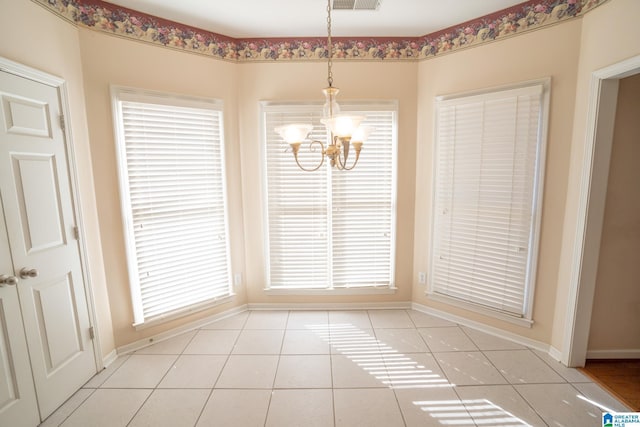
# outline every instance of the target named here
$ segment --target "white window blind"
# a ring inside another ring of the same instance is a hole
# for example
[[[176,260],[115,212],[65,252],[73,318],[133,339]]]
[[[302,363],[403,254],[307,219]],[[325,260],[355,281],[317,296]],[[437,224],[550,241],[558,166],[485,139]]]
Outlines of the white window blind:
[[[226,212],[223,128],[221,104],[217,102],[191,101],[160,96],[142,95],[125,90],[116,90],[114,98],[117,125],[123,214],[126,225],[126,239],[135,318],[136,325],[198,308],[230,295],[231,289],[229,246]]]
[[[311,123],[314,127],[309,138],[327,143],[328,136],[321,122],[322,106],[267,105],[263,107],[265,140],[269,275],[270,289],[326,289],[368,287],[392,287],[394,275],[395,239],[395,192],[396,112],[395,104],[368,108],[342,105],[342,109],[356,112],[367,117],[364,124],[374,126],[375,130],[364,145],[358,165],[352,171],[340,171],[330,167],[328,160],[317,172],[304,172],[299,169],[285,143],[272,129],[288,123]],[[311,153],[303,145],[299,155],[301,164],[310,167],[319,161],[319,152]],[[352,151],[349,162],[354,160]]]
[[[545,133],[545,88],[542,83],[528,86],[477,95],[438,100],[436,106],[437,135],[436,140],[435,180],[430,293],[442,295],[517,317],[529,317],[532,281],[537,253],[537,229],[541,184],[538,178],[541,174]]]

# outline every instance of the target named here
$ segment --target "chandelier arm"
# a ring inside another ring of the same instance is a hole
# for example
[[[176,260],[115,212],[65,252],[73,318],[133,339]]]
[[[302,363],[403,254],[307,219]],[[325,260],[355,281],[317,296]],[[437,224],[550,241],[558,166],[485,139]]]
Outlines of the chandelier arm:
[[[309,151],[314,152],[315,150],[311,147],[316,144],[319,144],[321,149],[320,151],[321,157],[320,163],[316,167],[308,169],[302,166],[298,159],[298,149],[294,149],[293,152],[296,163],[300,169],[306,172],[313,172],[318,170],[323,165],[325,158],[325,150],[324,145],[321,141],[313,140],[309,143]]]
[[[343,162],[342,157],[342,150],[338,153],[337,158],[336,166],[337,166],[339,170],[344,170],[349,171],[353,169],[354,169],[358,162],[361,150],[359,146],[355,149],[356,153],[355,156],[356,156],[354,161],[352,165],[348,168],[346,158]]]
[[[349,171],[353,169],[354,169],[358,162],[360,154],[359,150],[357,153],[356,151],[356,156],[353,164],[349,167],[348,167],[345,165],[343,165],[342,170],[346,170]]]

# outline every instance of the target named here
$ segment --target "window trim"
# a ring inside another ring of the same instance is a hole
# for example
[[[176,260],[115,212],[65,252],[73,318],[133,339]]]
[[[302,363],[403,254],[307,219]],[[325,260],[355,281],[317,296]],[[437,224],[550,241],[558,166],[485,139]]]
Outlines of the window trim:
[[[120,212],[124,233],[123,237],[129,282],[129,288],[132,306],[133,321],[132,325],[136,330],[140,330],[207,309],[227,302],[236,295],[233,283],[233,274],[231,256],[231,249],[226,158],[226,148],[224,138],[224,104],[222,100],[149,90],[117,85],[110,85],[110,93],[114,134],[114,142],[118,182]],[[220,111],[223,115],[220,124],[220,131],[223,136],[220,148],[222,157],[221,170],[222,197],[224,202],[225,237],[227,242],[226,249],[226,260],[229,277],[228,287],[229,293],[210,300],[199,302],[148,318],[144,317],[140,284],[138,277],[138,269],[135,245],[130,188],[129,184],[123,124],[121,118],[121,101],[125,101],[165,105],[169,104],[177,107],[198,108]]]
[[[271,287],[270,252],[268,192],[267,173],[267,153],[266,143],[267,139],[265,117],[265,112],[289,112],[293,108],[315,112],[324,104],[317,100],[312,101],[259,101],[260,151],[260,174],[262,178],[261,204],[263,211],[263,234],[264,238],[263,251],[265,263],[265,285],[263,292],[267,295],[362,295],[395,294],[398,290],[396,282],[397,253],[398,201],[398,152],[399,102],[395,100],[341,100],[340,107],[343,112],[364,110],[373,111],[394,111],[394,123],[392,137],[392,180],[391,185],[392,199],[390,252],[393,256],[391,262],[390,281],[389,285],[379,285],[346,287],[308,288],[297,288]]]
[[[533,219],[530,234],[530,262],[528,263],[524,295],[525,302],[522,316],[511,315],[494,309],[433,292],[433,280],[428,281],[426,293],[429,299],[441,302],[512,323],[521,326],[530,328],[534,324],[533,315],[534,292],[537,281],[537,273],[539,257],[539,253],[546,164],[546,157],[549,128],[551,77],[536,79],[487,88],[438,96],[434,97],[433,110],[433,145],[431,191],[431,214],[428,239],[429,245],[427,264],[429,265],[429,279],[434,277],[434,264],[432,260],[432,255],[434,242],[435,220],[433,209],[436,203],[436,170],[438,159],[438,150],[437,137],[438,133],[437,104],[441,101],[485,95],[497,92],[536,86],[542,86],[540,121],[539,126],[539,140],[537,144],[535,172],[534,176],[532,204]]]

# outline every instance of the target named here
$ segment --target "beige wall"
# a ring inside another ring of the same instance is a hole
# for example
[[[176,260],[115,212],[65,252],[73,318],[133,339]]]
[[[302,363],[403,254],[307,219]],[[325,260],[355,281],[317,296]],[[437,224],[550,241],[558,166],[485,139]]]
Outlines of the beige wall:
[[[222,99],[225,107],[225,130],[230,230],[231,234],[232,268],[234,272],[244,272],[244,247],[240,168],[240,157],[237,114],[237,65],[192,54],[187,54],[164,48],[113,37],[106,34],[80,28],[80,50],[85,78],[85,92],[95,180],[95,188],[111,309],[116,346],[121,346],[178,326],[219,312],[246,303],[246,293],[242,286],[232,301],[198,313],[154,327],[137,331],[132,327],[133,319],[120,207],[110,94],[110,84],[178,94]]]
[[[567,189],[567,163],[570,150],[571,130],[575,93],[574,79],[579,58],[581,20],[566,23],[494,43],[419,63],[418,90],[418,137],[416,193],[413,300],[422,304],[449,312],[543,342],[548,343],[551,336],[557,285],[558,259],[561,248],[562,221],[564,216],[564,202]],[[425,294],[427,286],[417,284],[418,271],[429,272],[429,239],[431,215],[432,160],[434,129],[434,96],[480,89],[537,79],[551,76],[551,92],[549,124],[539,258],[533,312],[534,323],[531,329],[518,326],[430,300]]]
[[[91,155],[87,127],[82,67],[78,34],[76,27],[66,22],[32,2],[24,0],[0,0],[0,40],[0,56],[57,76],[64,78],[67,84],[70,112],[69,122],[74,150],[80,197],[80,208],[84,221],[90,278],[95,301],[97,325],[103,356],[114,350],[114,343],[109,302],[102,257],[101,238],[95,201],[93,174],[91,164]]]
[[[606,201],[605,212],[596,283],[596,287],[589,339],[588,350],[633,350],[640,351],[640,264],[637,257],[640,251],[640,177],[640,119],[640,74],[620,80]]]
[[[574,251],[581,249],[575,247],[576,227],[578,220],[579,202],[584,156],[591,76],[593,72],[626,59],[640,54],[640,43],[632,34],[637,25],[637,18],[640,14],[640,3],[636,0],[612,0],[586,14],[582,20],[580,59],[576,76],[576,97],[571,140],[571,151],[568,165],[569,169],[569,182],[566,203],[566,209],[562,232],[562,250],[560,254],[560,267],[557,290],[557,296],[551,345],[561,351],[570,344],[563,339],[567,320],[567,307],[569,301],[571,273]]]
[[[413,204],[415,143],[416,65],[412,63],[336,63],[334,67],[336,83],[349,88],[341,93],[342,99],[365,99],[398,100],[400,109],[399,136],[398,217],[396,282],[399,288],[395,295],[337,297],[267,296],[262,292],[267,282],[265,275],[260,134],[259,129],[259,100],[322,100],[321,90],[326,84],[326,63],[280,63],[234,64],[117,38],[81,28],[81,54],[84,66],[87,108],[96,180],[95,184],[112,313],[116,345],[121,346],[179,325],[249,301],[253,303],[324,302],[355,302],[409,301],[411,297]],[[137,331],[131,326],[133,322],[121,220],[109,88],[111,84],[224,99],[225,105],[229,195],[234,272],[242,272],[245,282],[234,302],[157,327]]]
[[[324,101],[321,91],[326,85],[326,63],[275,63],[241,64],[239,68],[240,84],[239,95],[240,115],[242,119],[240,137],[242,144],[243,186],[244,194],[247,277],[249,302],[254,303],[331,302],[360,302],[409,301],[411,297],[411,287],[413,236],[413,198],[415,182],[416,76],[416,67],[414,63],[400,62],[380,63],[352,62],[335,62],[333,69],[334,85],[342,89],[338,100],[397,100],[399,105],[398,142],[398,217],[395,283],[399,289],[394,295],[322,296],[267,296],[263,291],[267,282],[265,275],[263,198],[262,193],[263,187],[259,123],[259,101],[271,100],[284,101]]]

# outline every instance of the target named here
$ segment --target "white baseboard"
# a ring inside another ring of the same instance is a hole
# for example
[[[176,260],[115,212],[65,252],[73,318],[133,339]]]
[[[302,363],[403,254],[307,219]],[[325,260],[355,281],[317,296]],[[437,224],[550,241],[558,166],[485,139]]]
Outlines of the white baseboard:
[[[208,324],[225,318],[248,310],[247,305],[245,304],[205,318],[185,324],[181,326],[131,343],[117,348],[117,355],[121,355],[130,353],[151,345],[174,337],[183,333],[197,329]]]
[[[608,350],[587,350],[587,359],[640,359],[640,349],[612,349]]]
[[[552,358],[561,363],[562,363],[562,352],[554,347],[552,346],[550,346],[548,353]]]
[[[542,342],[525,337],[497,328],[456,315],[413,302],[411,305],[411,309],[427,314],[436,316],[480,331],[497,337],[502,338],[527,347],[545,352],[550,354],[550,345]]]
[[[103,363],[103,367],[101,368],[106,368],[117,359],[118,355],[117,350],[115,349],[110,352],[110,353],[103,357],[102,361]]]
[[[247,305],[249,310],[328,310],[356,310],[379,309],[411,309],[411,302],[383,302],[377,303],[373,302],[371,303],[251,303]]]

